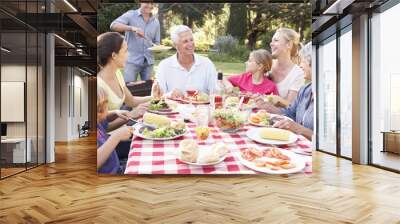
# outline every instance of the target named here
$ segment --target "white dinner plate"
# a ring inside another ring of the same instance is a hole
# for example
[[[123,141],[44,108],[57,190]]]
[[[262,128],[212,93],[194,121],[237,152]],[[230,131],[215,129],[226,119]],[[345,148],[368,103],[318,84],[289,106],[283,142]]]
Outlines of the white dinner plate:
[[[200,166],[204,166],[215,165],[220,163],[225,160],[228,154],[228,152],[226,155],[220,158],[221,159],[213,163],[202,164],[200,163],[193,163],[182,160],[181,160],[179,156],[178,157],[179,160],[184,163],[191,165]]]
[[[300,156],[290,151],[286,150],[280,149],[280,151],[291,159],[291,163],[295,164],[295,167],[290,169],[271,170],[270,168],[264,167],[259,167],[254,164],[256,163],[247,160],[242,157],[240,152],[237,152],[235,155],[243,165],[253,170],[269,174],[288,174],[295,173],[299,172],[303,170],[305,166],[305,160]]]
[[[153,138],[144,136],[143,134],[139,132],[139,131],[142,126],[138,125],[138,127],[137,125],[134,131],[134,135],[140,137],[144,139],[151,140],[161,141],[170,140],[176,139],[185,135],[187,131],[187,129],[185,129],[185,132],[179,135],[174,136],[170,137],[160,138]]]
[[[172,109],[167,111],[159,110],[148,110],[148,112],[149,112],[161,115],[168,115],[180,113],[177,111]]]
[[[297,138],[297,135],[289,131],[290,132],[289,139],[288,141],[283,141],[271,139],[265,139],[260,136],[260,130],[263,128],[250,128],[246,133],[247,137],[257,142],[265,144],[280,145],[290,144],[296,142]]]

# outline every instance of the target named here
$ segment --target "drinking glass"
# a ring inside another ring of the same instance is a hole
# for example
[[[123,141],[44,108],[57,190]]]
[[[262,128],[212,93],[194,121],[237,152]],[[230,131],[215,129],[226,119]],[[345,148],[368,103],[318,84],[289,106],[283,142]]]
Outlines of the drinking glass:
[[[190,104],[193,105],[192,102],[193,97],[197,95],[198,93],[198,91],[191,81],[191,78],[189,78],[187,83],[186,84],[185,88],[186,90],[186,94],[189,99]]]
[[[206,105],[199,105],[196,110],[196,115],[195,120],[196,126],[195,130],[197,138],[200,140],[206,140],[208,137],[209,133],[209,129],[208,125],[209,121],[209,107]]]

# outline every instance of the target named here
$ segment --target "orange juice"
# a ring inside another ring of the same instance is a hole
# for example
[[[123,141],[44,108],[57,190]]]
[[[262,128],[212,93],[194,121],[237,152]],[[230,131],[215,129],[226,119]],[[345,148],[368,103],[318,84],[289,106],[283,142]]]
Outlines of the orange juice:
[[[201,140],[206,140],[208,138],[209,134],[209,128],[207,127],[203,127],[199,126],[195,128],[195,132],[198,139]]]

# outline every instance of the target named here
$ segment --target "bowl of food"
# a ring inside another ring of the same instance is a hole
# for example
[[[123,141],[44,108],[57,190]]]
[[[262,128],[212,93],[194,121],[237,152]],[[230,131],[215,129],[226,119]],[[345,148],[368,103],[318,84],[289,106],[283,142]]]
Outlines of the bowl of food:
[[[236,132],[241,128],[242,128],[245,122],[245,116],[242,112],[232,109],[216,109],[213,115],[215,121],[215,125],[220,129],[225,132],[232,133]]]

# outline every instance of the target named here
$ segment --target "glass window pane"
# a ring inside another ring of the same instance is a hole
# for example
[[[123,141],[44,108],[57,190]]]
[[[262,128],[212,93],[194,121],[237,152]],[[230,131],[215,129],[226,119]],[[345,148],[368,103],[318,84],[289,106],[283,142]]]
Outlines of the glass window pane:
[[[332,37],[330,41],[321,44],[318,49],[318,111],[318,146],[320,150],[326,151],[332,153],[336,153],[336,42],[335,37]]]
[[[387,132],[393,130],[400,130],[400,107],[398,98],[400,94],[400,70],[398,56],[398,52],[400,52],[400,44],[393,44],[398,42],[398,37],[399,29],[397,24],[400,19],[400,3],[384,12],[373,16],[371,20],[372,38],[372,47],[371,51],[372,65],[372,75],[371,86],[372,97],[371,102],[372,130],[372,163],[393,169],[400,170],[400,137],[400,133],[387,134],[388,139],[384,139],[384,134],[381,132]]]
[[[7,49],[7,51],[1,50],[1,65],[1,122],[5,130],[1,142],[1,154],[2,168],[1,172],[3,177],[25,170],[25,165],[26,161],[30,161],[30,151],[26,152],[26,135],[25,104],[26,74],[26,33],[24,32],[17,33],[13,32],[1,33],[1,46]]]
[[[351,30],[341,35],[340,40],[340,70],[341,68],[340,77],[340,101],[341,139],[341,145],[340,149],[343,156],[351,158],[352,156],[352,34]]]

